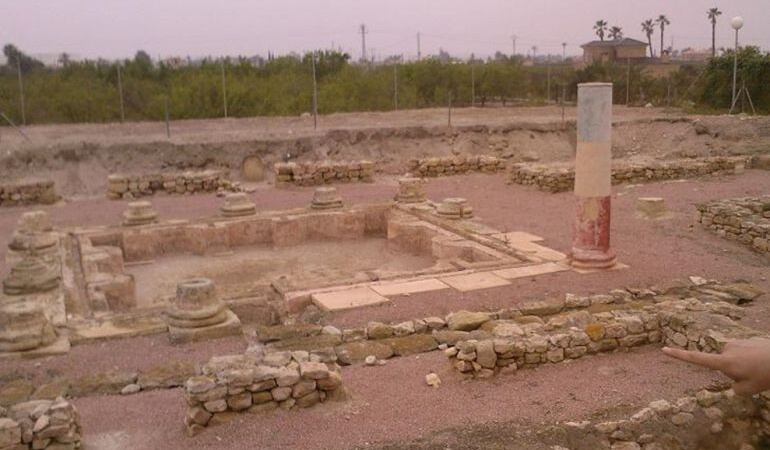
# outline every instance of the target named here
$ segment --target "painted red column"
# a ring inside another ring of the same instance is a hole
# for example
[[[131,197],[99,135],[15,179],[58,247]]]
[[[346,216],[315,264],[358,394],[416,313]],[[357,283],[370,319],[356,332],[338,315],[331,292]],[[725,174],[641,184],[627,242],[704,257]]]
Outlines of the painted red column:
[[[612,267],[616,262],[616,257],[610,246],[611,191],[611,130],[612,108],[612,83],[585,83],[578,86],[577,145],[576,154],[575,175],[576,217],[573,229],[574,234],[570,262],[573,267],[589,269],[604,269]]]

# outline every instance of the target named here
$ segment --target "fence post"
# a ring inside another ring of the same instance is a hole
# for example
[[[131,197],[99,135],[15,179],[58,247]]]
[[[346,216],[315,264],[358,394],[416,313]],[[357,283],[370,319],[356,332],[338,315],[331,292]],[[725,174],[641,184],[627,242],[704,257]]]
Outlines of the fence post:
[[[314,125],[314,129],[317,129],[317,113],[318,115],[317,106],[318,101],[317,96],[317,87],[316,70],[315,49],[312,53],[312,68],[313,88],[312,107],[313,111]]]
[[[20,96],[20,105],[21,111],[22,125],[26,126],[26,121],[25,104],[23,83],[21,67],[20,62],[20,54],[17,54],[17,62],[18,80]]]
[[[224,117],[228,119],[228,107],[227,100],[226,79],[225,66],[225,62],[224,57],[221,61],[221,71],[222,81],[223,101]]]
[[[122,82],[121,69],[120,62],[118,62],[117,67],[117,81],[119,94],[120,110],[121,123],[125,122],[124,99],[123,90],[122,86]]]

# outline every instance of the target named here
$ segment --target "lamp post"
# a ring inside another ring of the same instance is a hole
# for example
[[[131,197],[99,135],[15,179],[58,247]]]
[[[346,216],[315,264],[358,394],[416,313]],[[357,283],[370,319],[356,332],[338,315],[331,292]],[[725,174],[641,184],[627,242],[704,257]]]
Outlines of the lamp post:
[[[735,30],[735,38],[734,61],[733,73],[732,94],[731,107],[730,111],[731,113],[736,101],[737,68],[738,54],[738,33],[744,24],[744,20],[741,16],[737,16],[731,19],[731,27]]]

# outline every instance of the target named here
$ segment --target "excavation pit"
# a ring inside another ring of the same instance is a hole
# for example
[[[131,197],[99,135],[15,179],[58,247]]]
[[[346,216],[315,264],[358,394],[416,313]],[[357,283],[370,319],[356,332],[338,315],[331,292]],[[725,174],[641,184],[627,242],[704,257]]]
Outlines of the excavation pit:
[[[287,314],[298,314],[311,304],[328,311],[386,303],[392,296],[440,289],[473,290],[505,285],[513,278],[567,270],[556,263],[565,256],[536,243],[537,237],[526,233],[503,233],[467,219],[447,219],[436,213],[437,205],[429,203],[416,205],[370,204],[327,210],[308,208],[280,211],[268,211],[246,216],[204,218],[196,220],[170,220],[139,225],[126,225],[70,230],[63,241],[64,267],[72,269],[64,284],[71,299],[68,310],[77,311],[77,316],[127,323],[156,332],[162,328],[153,322],[153,316],[167,308],[180,281],[193,278],[208,278],[217,286],[218,295],[244,323],[270,324],[284,319]]]

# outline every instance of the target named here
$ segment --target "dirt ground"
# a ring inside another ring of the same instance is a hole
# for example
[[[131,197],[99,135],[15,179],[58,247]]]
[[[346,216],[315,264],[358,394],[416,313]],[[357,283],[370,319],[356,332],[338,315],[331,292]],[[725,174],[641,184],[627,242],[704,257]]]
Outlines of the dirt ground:
[[[2,128],[0,140],[0,172],[5,180],[49,179],[55,181],[57,192],[67,198],[86,198],[104,195],[109,173],[147,173],[212,168],[229,169],[231,178],[239,181],[244,159],[257,157],[265,167],[265,180],[270,181],[272,164],[279,161],[377,160],[376,170],[381,174],[403,174],[410,159],[435,156],[486,154],[512,161],[568,162],[574,157],[575,133],[575,107],[565,108],[563,122],[561,107],[464,108],[452,110],[452,127],[448,127],[446,109],[432,109],[374,113],[337,114],[321,117],[318,130],[312,129],[312,119],[296,117],[173,121],[171,139],[165,137],[165,124],[158,122],[111,124],[56,125],[32,126],[24,129],[31,140],[27,141],[12,130]],[[665,159],[752,153],[770,151],[770,117],[688,116],[676,110],[616,107],[614,114],[613,157],[627,159]]]
[[[227,424],[210,429],[195,438],[186,437],[183,426],[184,400],[179,389],[143,392],[132,396],[94,396],[73,400],[81,413],[86,449],[192,449],[301,448],[337,449],[374,447],[469,448],[481,434],[489,447],[510,448],[511,432],[519,427],[592,417],[616,418],[656,398],[674,399],[722,379],[720,375],[666,358],[653,346],[624,353],[598,355],[568,363],[549,365],[486,381],[462,382],[450,369],[444,356],[438,352],[393,359],[381,367],[353,366],[343,368],[343,377],[352,397],[348,402],[264,416],[244,415]],[[619,258],[629,269],[581,275],[572,271],[520,279],[505,287],[463,293],[448,291],[429,292],[396,298],[387,305],[336,313],[326,320],[339,327],[363,324],[371,320],[390,321],[441,314],[460,309],[476,310],[495,309],[568,292],[579,294],[600,293],[626,286],[662,285],[694,275],[728,281],[742,278],[770,291],[770,261],[741,245],[712,235],[696,223],[695,203],[722,198],[770,194],[770,177],[766,171],[748,170],[742,175],[689,181],[613,187],[612,241]],[[571,193],[551,194],[521,186],[505,184],[504,175],[472,175],[431,179],[425,189],[432,200],[456,196],[466,197],[480,221],[504,231],[526,231],[544,237],[546,246],[565,252],[570,248],[574,198]],[[173,358],[201,362],[213,355],[241,352],[248,343],[233,338],[185,346],[171,346],[164,335],[76,346],[67,356],[0,364],[0,374],[65,374],[72,377],[112,369],[143,370]],[[126,203],[96,198],[45,207],[57,226],[116,224]],[[162,218],[193,218],[217,214],[221,200],[212,195],[152,198]],[[250,196],[259,209],[281,209],[308,205],[313,188],[273,189],[265,184]],[[378,178],[373,184],[339,185],[338,189],[347,204],[391,199],[397,188],[391,178]],[[636,218],[634,203],[637,197],[662,196],[672,214],[670,218],[654,221]],[[750,305],[744,324],[770,332],[770,295]],[[0,248],[4,249],[20,213],[36,208],[8,208],[0,210]],[[425,386],[423,377],[433,370],[445,381],[438,390]],[[537,448],[534,444],[521,441],[518,448]],[[0,261],[0,273],[7,271]]]

